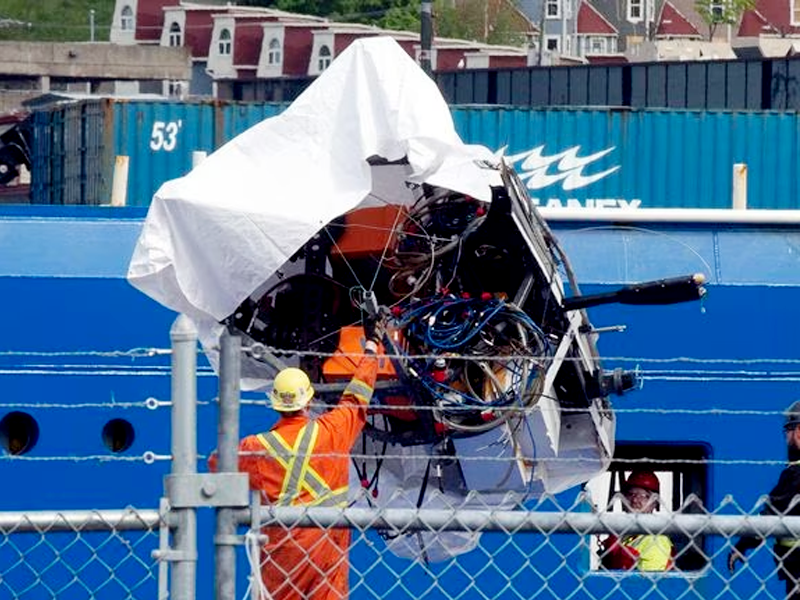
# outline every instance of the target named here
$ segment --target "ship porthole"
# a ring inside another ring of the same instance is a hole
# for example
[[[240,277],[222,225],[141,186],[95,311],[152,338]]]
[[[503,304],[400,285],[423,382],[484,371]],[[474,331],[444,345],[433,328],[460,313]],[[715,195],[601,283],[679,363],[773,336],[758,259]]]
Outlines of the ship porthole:
[[[0,420],[0,443],[2,447],[8,454],[15,455],[22,455],[31,451],[35,446],[38,441],[39,435],[39,426],[35,419],[30,415],[23,412],[15,411],[7,414]]]
[[[108,421],[103,428],[102,433],[103,444],[113,453],[120,453],[129,449],[133,444],[135,437],[133,426],[127,420],[118,418]]]

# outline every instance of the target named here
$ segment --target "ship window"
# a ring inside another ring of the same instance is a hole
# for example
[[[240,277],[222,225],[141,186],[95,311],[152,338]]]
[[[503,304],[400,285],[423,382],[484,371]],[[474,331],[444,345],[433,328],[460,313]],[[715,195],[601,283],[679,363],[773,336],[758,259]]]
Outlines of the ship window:
[[[598,512],[623,512],[620,498],[621,484],[634,468],[655,472],[660,484],[660,502],[656,512],[691,514],[704,512],[708,494],[708,472],[707,463],[710,456],[709,447],[703,444],[649,443],[619,442],[611,465],[607,472],[589,481],[586,485],[594,510]],[[670,535],[674,550],[674,569],[678,571],[695,571],[706,567],[708,553],[706,536],[699,536],[691,539],[688,535]],[[601,541],[607,538],[605,534],[590,536],[590,566],[592,570],[602,571],[598,553]]]
[[[32,416],[23,412],[14,411],[7,414],[0,420],[0,444],[5,452],[11,455],[21,455],[26,454],[32,450],[38,441],[39,435],[39,429],[38,424]]]
[[[133,444],[135,437],[134,429],[130,422],[124,419],[117,418],[111,420],[106,423],[102,430],[102,440],[107,449],[114,453],[120,453],[129,449]]]

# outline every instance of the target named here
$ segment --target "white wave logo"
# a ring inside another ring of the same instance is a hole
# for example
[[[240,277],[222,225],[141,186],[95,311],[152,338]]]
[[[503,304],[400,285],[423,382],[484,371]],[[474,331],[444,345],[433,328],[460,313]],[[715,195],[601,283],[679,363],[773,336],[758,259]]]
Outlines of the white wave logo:
[[[543,156],[544,144],[529,151],[508,157],[512,164],[522,160],[520,178],[525,181],[528,189],[535,190],[542,189],[561,181],[563,190],[568,191],[583,188],[604,178],[618,170],[621,166],[615,166],[600,172],[589,175],[583,175],[583,169],[613,151],[616,147],[611,147],[596,153],[582,157],[578,157],[581,146],[575,146],[560,153],[549,156]],[[547,174],[548,170],[552,164],[556,164],[557,173]]]

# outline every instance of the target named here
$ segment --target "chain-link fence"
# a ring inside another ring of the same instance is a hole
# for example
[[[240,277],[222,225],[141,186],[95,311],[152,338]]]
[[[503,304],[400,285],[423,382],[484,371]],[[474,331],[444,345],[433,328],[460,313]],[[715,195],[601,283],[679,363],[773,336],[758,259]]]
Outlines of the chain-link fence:
[[[640,515],[587,512],[590,503],[582,494],[574,505],[560,508],[550,500],[536,503],[526,511],[466,510],[440,510],[288,508],[263,509],[262,516],[268,536],[281,537],[300,528],[351,526],[353,533],[350,555],[335,558],[331,568],[341,560],[350,561],[350,598],[432,599],[483,598],[705,598],[785,598],[785,587],[771,541],[746,554],[745,564],[737,562],[732,573],[728,566],[729,556],[741,532],[763,537],[793,538],[800,530],[798,517],[750,517],[733,503],[707,514],[681,514]],[[603,543],[612,531],[620,540],[655,535],[668,537],[674,548],[668,570],[614,569],[603,566]],[[251,547],[248,551],[253,562],[258,557],[266,579],[278,571],[283,582],[274,597],[290,597],[304,579],[301,571],[283,567],[266,552],[259,553]],[[441,550],[448,545],[474,548],[459,556],[444,557]],[[256,539],[251,531],[246,538]]]
[[[102,511],[46,511],[11,513],[0,513],[0,598],[37,599],[41,598],[84,599],[158,598],[158,562],[152,553],[159,545],[160,520],[158,511],[127,509]]]
[[[278,570],[288,591],[294,587],[297,573],[283,572],[261,549],[266,533],[320,528],[321,539],[338,526],[352,530],[350,551],[332,562],[349,561],[349,593],[352,598],[410,599],[503,598],[784,598],[784,586],[772,542],[800,535],[800,517],[747,516],[747,511],[732,502],[706,514],[669,513],[641,515],[592,511],[592,500],[582,493],[572,505],[562,507],[553,499],[541,500],[523,510],[462,509],[455,506],[447,509],[299,508],[264,508],[255,511],[265,528],[243,531],[239,556],[249,558],[253,567]],[[128,509],[123,511],[0,513],[0,598],[166,598],[166,578],[159,585],[157,552],[161,520],[157,511]],[[602,566],[603,542],[612,531],[620,539],[648,534],[665,535],[673,542],[671,568],[661,571],[610,569]],[[727,562],[734,543],[745,532],[771,540],[746,554],[747,561],[731,573]],[[238,597],[269,598],[245,567],[239,577]],[[197,598],[213,598],[211,589],[200,589]],[[243,520],[250,520],[250,510],[239,513]]]
[[[800,539],[800,517],[759,516],[764,500],[749,505],[710,492],[715,481],[727,483],[768,468],[776,476],[780,460],[714,458],[703,444],[618,445],[613,460],[583,485],[570,485],[557,494],[521,491],[502,484],[507,473],[529,466],[502,452],[493,460],[463,451],[456,458],[432,447],[413,454],[400,445],[386,444],[377,456],[355,448],[349,507],[261,507],[249,493],[246,476],[236,472],[239,416],[240,340],[230,334],[221,338],[218,445],[221,473],[203,473],[196,445],[196,333],[181,319],[173,329],[172,441],[172,474],[167,477],[161,510],[89,511],[0,513],[0,598],[155,598],[220,600],[282,598],[301,584],[300,568],[311,556],[313,573],[344,564],[349,598],[414,599],[509,598],[674,598],[733,599],[786,597],[786,577],[799,572],[793,558],[794,540]],[[633,470],[644,465],[660,480],[659,507],[651,514],[631,514],[620,498],[622,480]],[[621,546],[630,546],[642,557],[647,537],[655,547],[666,542],[665,568],[647,570],[635,559],[624,565],[606,560]],[[288,566],[275,560],[270,543],[316,531]],[[314,552],[333,531],[349,530],[350,541],[318,562]],[[486,480],[498,483],[491,492],[457,485],[465,469],[476,483],[487,473],[501,473]],[[413,461],[401,485],[389,484],[393,458]],[[196,526],[199,518],[213,511],[217,516],[216,531]],[[540,467],[586,458],[539,456]],[[738,546],[744,560],[728,563],[742,535],[753,536],[753,543]],[[506,438],[487,438],[480,442],[501,450],[508,446]],[[747,417],[774,417],[776,411],[745,409]],[[285,588],[264,590],[262,582],[277,578]],[[213,561],[214,569],[197,569],[198,560]],[[693,409],[693,418],[701,418],[704,411]],[[319,597],[305,592],[298,597]]]

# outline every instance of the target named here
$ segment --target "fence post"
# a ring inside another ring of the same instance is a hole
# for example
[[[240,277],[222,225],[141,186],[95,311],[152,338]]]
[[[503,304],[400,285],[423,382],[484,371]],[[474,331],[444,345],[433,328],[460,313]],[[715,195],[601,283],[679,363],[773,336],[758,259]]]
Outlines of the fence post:
[[[743,163],[737,163],[733,165],[733,183],[732,187],[733,191],[733,208],[739,210],[747,209],[747,164]]]
[[[185,315],[179,315],[170,331],[172,347],[172,475],[194,475],[197,471],[197,439],[196,435],[197,409],[196,371],[198,334],[194,323]],[[176,519],[173,541],[174,552],[170,580],[171,600],[195,600],[196,592],[197,531],[196,518],[196,509],[192,508],[173,509]]]
[[[219,376],[218,455],[218,473],[238,472],[238,450],[241,364],[241,338],[226,327],[220,339]],[[218,507],[216,515],[215,555],[215,599],[220,600],[234,600],[236,596],[235,582],[236,572],[235,546],[242,542],[236,537],[237,521],[234,508]]]
[[[129,173],[129,156],[117,155],[115,161],[112,182],[112,190],[110,204],[115,207],[122,206],[126,206],[127,202],[127,193]]]

